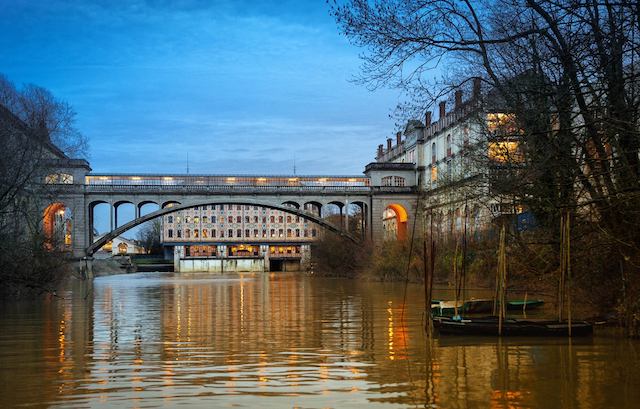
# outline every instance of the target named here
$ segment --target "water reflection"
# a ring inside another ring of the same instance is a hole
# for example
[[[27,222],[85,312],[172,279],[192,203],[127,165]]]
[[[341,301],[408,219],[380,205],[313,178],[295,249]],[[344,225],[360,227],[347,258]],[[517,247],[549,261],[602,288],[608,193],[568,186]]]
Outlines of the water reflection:
[[[199,275],[138,274],[97,279],[92,289],[78,287],[66,293],[64,299],[52,299],[37,305],[2,305],[0,320],[0,352],[2,384],[0,407],[26,406],[105,407],[152,407],[176,405],[254,407],[357,407],[365,405],[397,407],[496,408],[542,407],[635,407],[640,399],[640,371],[637,342],[607,336],[571,342],[563,339],[529,339],[445,338],[428,341],[423,337],[421,288],[410,288],[405,303],[403,286],[340,280],[319,280],[296,275],[262,274],[215,277]]]

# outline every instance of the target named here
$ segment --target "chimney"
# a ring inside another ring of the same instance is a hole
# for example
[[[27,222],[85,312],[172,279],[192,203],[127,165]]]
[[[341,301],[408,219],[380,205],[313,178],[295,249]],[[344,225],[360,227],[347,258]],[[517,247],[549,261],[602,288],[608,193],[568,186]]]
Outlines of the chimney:
[[[387,138],[387,151],[390,152],[392,148],[392,140],[391,138]]]
[[[431,111],[427,111],[425,114],[425,127],[429,127],[431,125],[432,121],[432,113]]]
[[[480,94],[481,86],[481,80],[479,77],[475,77],[473,80],[473,89],[472,98],[475,99],[479,98]]]
[[[383,144],[379,144],[378,147],[377,154],[377,158],[381,158],[382,157],[384,153],[383,148]]]
[[[462,98],[463,94],[462,90],[456,90],[455,93],[455,108],[457,109],[461,107],[462,103]]]
[[[445,118],[446,112],[446,101],[441,101],[439,104],[439,120],[443,120]]]
[[[399,146],[401,145],[402,141],[402,134],[401,132],[397,132],[396,135],[396,145]]]

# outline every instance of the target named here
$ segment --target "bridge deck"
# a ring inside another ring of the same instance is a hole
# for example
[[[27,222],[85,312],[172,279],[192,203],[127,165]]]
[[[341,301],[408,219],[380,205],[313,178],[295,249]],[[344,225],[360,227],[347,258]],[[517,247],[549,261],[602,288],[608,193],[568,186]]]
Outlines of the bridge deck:
[[[90,174],[85,177],[85,184],[93,186],[104,185],[153,186],[228,186],[235,187],[239,186],[250,187],[367,187],[371,184],[369,178],[362,176],[305,176],[287,175],[271,176],[249,175],[188,175],[184,174],[166,175],[131,174]]]

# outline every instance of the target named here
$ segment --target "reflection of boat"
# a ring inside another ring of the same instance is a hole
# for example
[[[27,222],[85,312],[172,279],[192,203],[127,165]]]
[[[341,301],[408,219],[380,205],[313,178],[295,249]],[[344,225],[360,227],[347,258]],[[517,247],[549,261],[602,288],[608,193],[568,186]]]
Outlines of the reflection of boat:
[[[539,320],[530,320],[512,319],[506,318],[502,323],[502,336],[569,336],[569,325],[567,321]],[[498,336],[499,324],[498,317],[491,317],[464,319],[457,320],[447,317],[434,317],[434,326],[439,330],[440,334],[451,335],[485,335]],[[587,336],[593,334],[593,327],[590,323],[583,321],[571,322],[571,336]]]
[[[464,302],[460,301],[457,302],[458,313],[472,314],[485,313],[490,313],[493,309],[494,302],[493,299],[472,299]],[[456,301],[437,300],[432,302],[431,307],[433,315],[444,316],[449,316],[455,314]],[[539,300],[512,300],[507,302],[507,310],[522,310],[526,303],[526,310],[535,309],[543,305],[545,301]]]

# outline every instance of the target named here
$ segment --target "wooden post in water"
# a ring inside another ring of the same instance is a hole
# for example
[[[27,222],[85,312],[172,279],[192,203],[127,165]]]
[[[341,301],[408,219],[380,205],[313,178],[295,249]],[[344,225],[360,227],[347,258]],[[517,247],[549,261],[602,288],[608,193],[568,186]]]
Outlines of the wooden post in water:
[[[429,242],[430,241],[429,261],[427,261],[427,245],[426,236],[423,242],[423,265],[425,277],[424,276],[425,296],[425,309],[426,313],[425,332],[429,338],[432,336],[433,332],[431,309],[433,283],[435,250],[433,238],[433,212],[431,209],[430,216]]]
[[[455,248],[452,265],[453,274],[454,278],[454,315],[456,318],[459,314],[458,307],[458,302],[460,298],[460,285],[459,280],[460,282],[459,274],[457,266],[458,248],[458,242],[456,238],[456,243]]]
[[[505,237],[506,233],[504,224],[502,225],[500,236],[500,241],[498,255],[498,294],[499,296],[497,301],[499,313],[498,316],[498,335],[502,335],[503,322],[506,315],[506,250]]]
[[[570,338],[572,335],[572,326],[571,295],[571,274],[570,251],[570,216],[568,211],[566,217],[566,231],[565,235],[566,245],[566,262],[565,262],[567,274],[566,292],[567,296],[567,306],[568,328],[568,334]]]
[[[558,322],[562,321],[563,312],[564,308],[564,299],[565,277],[565,228],[564,213],[561,213],[560,224],[560,273],[558,287],[557,302],[557,306]]]

